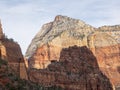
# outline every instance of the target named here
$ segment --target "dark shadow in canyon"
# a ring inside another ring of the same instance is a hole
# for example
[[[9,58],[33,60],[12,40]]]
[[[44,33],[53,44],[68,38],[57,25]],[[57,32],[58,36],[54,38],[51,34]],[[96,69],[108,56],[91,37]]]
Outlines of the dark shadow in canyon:
[[[38,83],[43,85],[47,87],[52,86],[59,86],[65,89],[66,90],[113,90],[112,85],[110,82],[110,80],[100,71],[96,58],[93,54],[92,51],[85,46],[81,47],[75,46],[74,46],[67,48],[63,48],[61,51],[59,61],[53,60],[51,60],[51,64],[49,64],[47,68],[38,70],[34,69],[31,69],[29,72],[29,76],[30,80],[31,80]]]
[[[120,74],[120,66],[118,66],[117,69]]]

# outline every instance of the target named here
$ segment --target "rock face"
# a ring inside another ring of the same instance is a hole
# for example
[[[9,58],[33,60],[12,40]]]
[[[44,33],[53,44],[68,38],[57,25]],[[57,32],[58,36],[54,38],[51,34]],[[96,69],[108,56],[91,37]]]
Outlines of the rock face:
[[[78,19],[73,19],[68,17],[62,16],[57,16],[54,21],[47,24],[43,25],[42,29],[38,33],[34,38],[31,43],[26,53],[26,58],[27,56],[30,60],[30,67],[37,68],[43,68],[47,66],[50,62],[52,60],[59,60],[61,50],[63,49],[61,48],[69,48],[67,47],[75,45],[82,46],[87,46],[87,36],[93,32],[94,30],[95,29],[91,26],[86,24],[82,21],[76,20]]]
[[[81,47],[73,46],[74,47],[65,48],[61,51],[60,55],[60,59],[59,62],[54,60],[50,62],[52,62],[47,68],[43,70],[39,70],[37,71],[33,69],[34,70],[30,70],[29,75],[30,73],[30,80],[37,82],[44,85],[45,86],[49,86],[54,85],[59,86],[65,89],[66,90],[112,90],[112,86],[108,78],[104,75],[103,75],[98,66],[97,61],[95,57],[91,51],[85,46]]]
[[[62,90],[62,88],[58,87],[47,87],[47,88],[32,82],[27,80],[20,79],[19,76],[17,76],[11,68],[10,66],[9,68],[7,61],[4,60],[0,58],[0,90],[41,90],[39,89],[44,90]]]
[[[45,69],[50,64],[52,60],[56,60],[59,61],[60,59],[60,54],[63,49],[63,48],[67,48],[70,46],[75,46],[73,45],[81,46],[85,46],[91,50],[96,58],[100,69],[110,80],[113,86],[118,87],[120,86],[120,74],[119,70],[120,64],[120,27],[119,25],[113,26],[105,26],[97,28],[95,28],[87,24],[86,24],[82,21],[64,16],[59,15],[58,17],[57,15],[54,21],[44,25],[43,26],[42,28],[33,39],[27,50],[26,55],[29,61],[29,68],[31,71],[31,68],[41,69]]]
[[[113,85],[118,86],[120,85],[120,73],[118,72],[118,68],[120,65],[120,52],[118,44],[114,38],[105,33],[102,33],[98,32],[96,33],[95,33],[89,36],[89,46],[92,51],[96,57],[97,59],[97,61],[102,72],[108,76],[111,81]]]
[[[103,26],[98,28],[99,31],[102,32],[106,33],[112,36],[113,38],[114,36],[114,40],[115,38],[117,42],[120,43],[120,25],[117,25],[113,26]]]
[[[4,60],[8,61],[8,66],[12,68],[18,76],[19,74],[22,79],[27,79],[27,74],[24,62],[24,59],[22,54],[21,49],[18,43],[14,42],[13,39],[9,39],[4,36],[6,35],[3,35],[2,26],[0,22],[0,58],[4,59]]]

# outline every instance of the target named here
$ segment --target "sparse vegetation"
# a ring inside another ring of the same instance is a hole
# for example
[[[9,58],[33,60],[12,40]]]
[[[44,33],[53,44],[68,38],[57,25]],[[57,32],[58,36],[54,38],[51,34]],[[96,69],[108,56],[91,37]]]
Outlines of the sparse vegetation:
[[[0,59],[0,90],[64,90],[61,88],[56,86],[46,87],[40,85],[36,83],[34,83],[30,81],[24,80],[19,78],[19,76],[15,75],[15,73],[11,70],[10,66],[8,69],[8,65],[6,60]]]
[[[3,65],[7,65],[7,61],[0,58],[0,67]]]

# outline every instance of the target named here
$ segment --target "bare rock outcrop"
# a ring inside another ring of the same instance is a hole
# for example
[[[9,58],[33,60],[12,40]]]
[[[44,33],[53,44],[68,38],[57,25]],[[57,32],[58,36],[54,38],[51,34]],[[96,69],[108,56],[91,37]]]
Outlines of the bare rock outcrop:
[[[0,90],[63,90],[63,89],[59,87],[54,87],[56,86],[52,87],[44,87],[42,86],[27,80],[22,79],[14,73],[13,68],[12,70],[10,66],[9,68],[7,61],[0,58]]]
[[[31,69],[29,73],[30,80],[31,80],[38,83],[43,85],[47,87],[48,86],[55,86],[53,85],[59,86],[66,90],[113,90],[112,87],[112,85],[109,80],[105,75],[103,75],[99,68],[97,61],[95,57],[91,51],[85,46],[81,47],[74,46],[72,47],[62,49],[61,54],[60,52],[60,57],[59,61],[54,61],[56,60],[51,61],[52,63],[46,68],[42,70],[41,69],[39,70]]]
[[[40,69],[38,68],[43,68],[49,64],[51,60],[59,60],[61,50],[63,49],[61,48],[69,48],[67,47],[75,45],[80,46],[87,46],[87,36],[93,32],[94,30],[95,29],[91,26],[86,24],[82,21],[75,19],[74,19],[64,16],[59,15],[58,17],[57,15],[54,21],[47,24],[43,25],[42,29],[38,33],[34,38],[29,46],[27,51],[26,53],[26,57],[29,58],[30,63],[30,67]]]
[[[0,58],[1,58],[7,61],[8,62],[8,66],[11,67],[12,70],[23,79],[27,79],[27,74],[25,66],[24,59],[22,54],[21,49],[18,43],[16,42],[12,39],[10,39],[6,38],[4,34],[3,33],[2,26],[0,22]]]
[[[38,69],[44,69],[50,64],[52,60],[56,60],[59,61],[60,55],[61,52],[63,48],[67,48],[70,46],[75,46],[73,45],[81,46],[85,46],[91,50],[96,58],[100,69],[110,80],[113,86],[118,87],[120,86],[120,74],[119,70],[120,64],[120,33],[120,25],[110,26],[105,26],[97,28],[95,28],[77,19],[73,19],[68,17],[59,15],[59,16],[56,17],[54,21],[44,25],[43,26],[41,29],[33,39],[27,50],[26,55],[29,61],[29,69],[35,68]]]
[[[118,86],[120,86],[120,73],[118,71],[118,67],[120,67],[120,54],[119,45],[115,39],[108,34],[102,32],[99,32],[95,33],[91,35],[87,38],[89,38],[89,47],[92,51],[97,59],[97,61],[99,65],[99,67],[104,74],[110,79],[111,83],[117,87]]]
[[[113,38],[114,36],[114,40],[115,38],[117,42],[120,43],[120,25],[115,25],[113,26],[103,26],[98,28],[98,31],[106,33],[112,36]]]

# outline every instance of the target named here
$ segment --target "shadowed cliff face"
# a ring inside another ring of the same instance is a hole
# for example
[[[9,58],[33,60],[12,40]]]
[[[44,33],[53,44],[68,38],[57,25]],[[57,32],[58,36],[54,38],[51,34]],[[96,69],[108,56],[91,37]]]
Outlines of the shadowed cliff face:
[[[35,83],[33,83],[33,82],[22,79],[14,73],[13,69],[10,68],[12,67],[8,67],[8,65],[7,61],[4,60],[0,58],[0,90],[62,90],[62,88],[53,86],[54,87],[44,87]]]
[[[53,60],[52,59],[51,64],[49,64],[47,68],[39,70],[31,69],[30,68],[29,74],[30,80],[34,81],[35,82],[39,83],[45,86],[50,86],[54,85],[59,86],[65,89],[66,90],[112,90],[112,86],[108,78],[104,75],[103,74],[100,70],[96,59],[92,52],[86,47],[85,46],[81,47],[73,46],[74,47],[65,48],[61,50],[59,61]]]

